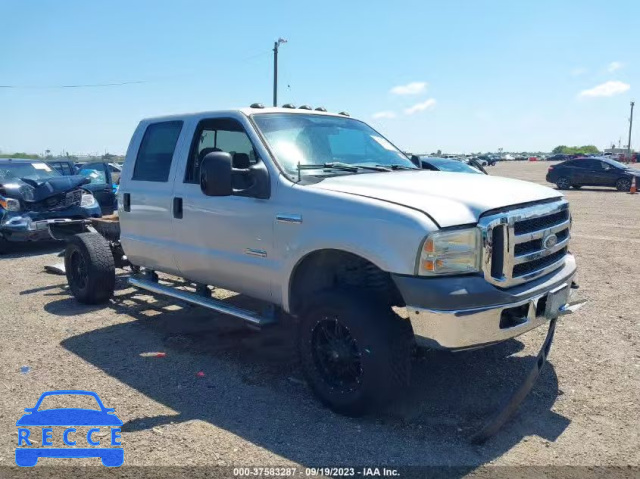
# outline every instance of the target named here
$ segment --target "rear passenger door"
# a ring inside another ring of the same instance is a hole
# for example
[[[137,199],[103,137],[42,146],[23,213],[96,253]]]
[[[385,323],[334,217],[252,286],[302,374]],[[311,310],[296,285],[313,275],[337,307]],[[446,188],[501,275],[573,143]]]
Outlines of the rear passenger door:
[[[591,169],[590,160],[582,159],[578,159],[567,162],[567,166],[569,166],[569,176],[572,184],[579,185],[592,186],[594,181],[591,173]]]
[[[180,161],[179,152],[189,146],[181,147],[185,135],[182,121],[161,121],[163,122],[142,123],[136,131],[129,147],[118,194],[119,214],[122,227],[121,241],[128,258],[133,264],[165,272],[180,275],[174,256],[172,218],[173,181]]]

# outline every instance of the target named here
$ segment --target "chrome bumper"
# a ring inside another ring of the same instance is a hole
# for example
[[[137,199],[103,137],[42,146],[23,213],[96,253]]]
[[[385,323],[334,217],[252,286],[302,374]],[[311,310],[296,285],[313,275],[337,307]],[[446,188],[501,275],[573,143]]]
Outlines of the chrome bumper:
[[[563,315],[572,313],[581,307],[584,301],[571,302],[573,274],[563,282],[551,289],[516,302],[488,307],[447,311],[443,311],[407,306],[409,316],[417,342],[421,345],[434,348],[455,350],[476,348],[490,345],[516,337]]]

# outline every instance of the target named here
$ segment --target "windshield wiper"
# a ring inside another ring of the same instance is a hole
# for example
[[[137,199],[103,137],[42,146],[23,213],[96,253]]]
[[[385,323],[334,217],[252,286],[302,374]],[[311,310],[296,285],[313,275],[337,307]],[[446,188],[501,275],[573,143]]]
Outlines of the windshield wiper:
[[[375,166],[382,167],[383,167],[388,170],[394,170],[392,171],[401,170],[420,170],[420,168],[407,166],[399,164],[392,164],[390,165],[377,165]]]

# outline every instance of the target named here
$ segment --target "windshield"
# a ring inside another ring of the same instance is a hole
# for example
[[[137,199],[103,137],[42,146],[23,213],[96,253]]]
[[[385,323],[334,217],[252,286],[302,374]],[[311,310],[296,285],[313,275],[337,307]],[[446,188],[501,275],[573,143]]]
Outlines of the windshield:
[[[607,163],[615,167],[623,169],[627,169],[630,167],[629,166],[619,162],[615,160],[609,159],[603,159],[602,161],[605,163]]]
[[[379,166],[390,167],[396,165],[402,167],[416,169],[415,165],[400,151],[368,125],[354,119],[310,114],[276,113],[274,114],[255,114],[253,119],[266,139],[278,162],[285,171],[291,174],[297,174],[297,165],[320,165],[328,163],[337,163],[362,166]],[[305,170],[307,174],[311,171],[317,174],[318,170]]]
[[[25,162],[8,162],[0,164],[0,180],[5,180],[27,178],[34,180],[45,180],[52,177],[59,177],[61,174],[43,162],[35,162],[31,163]]]
[[[425,161],[436,167],[441,171],[451,172],[472,173],[482,173],[474,167],[460,161],[444,159],[434,158],[426,158]]]

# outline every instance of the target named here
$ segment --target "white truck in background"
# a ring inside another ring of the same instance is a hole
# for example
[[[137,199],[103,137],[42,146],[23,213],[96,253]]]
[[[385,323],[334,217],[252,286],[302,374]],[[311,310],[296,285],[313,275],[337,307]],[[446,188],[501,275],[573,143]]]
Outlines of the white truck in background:
[[[257,104],[247,108],[144,119],[133,134],[122,171],[118,197],[119,233],[96,234],[102,221],[94,221],[95,230],[70,237],[64,258],[70,290],[81,303],[105,303],[114,293],[115,267],[132,267],[131,285],[229,314],[261,329],[280,317],[242,309],[213,298],[209,285],[257,298],[295,319],[301,366],[311,390],[331,409],[347,415],[360,415],[394,398],[410,378],[412,344],[452,350],[484,347],[516,337],[578,308],[569,299],[577,264],[569,249],[571,219],[568,203],[558,191],[531,183],[487,175],[469,175],[421,170],[395,146],[368,125],[348,116],[305,107],[265,108]],[[193,292],[174,288],[157,277],[157,272],[178,276],[194,284]],[[406,318],[395,314],[393,306],[406,307]]]

